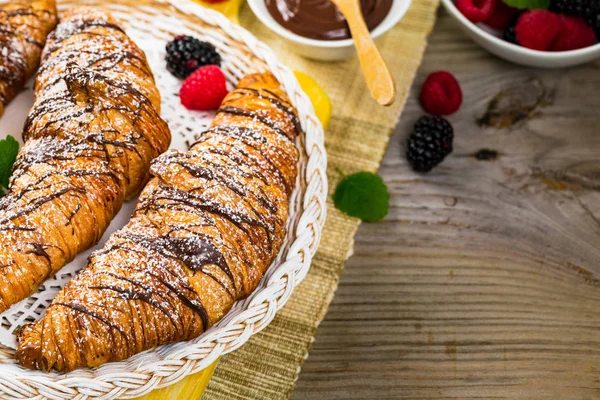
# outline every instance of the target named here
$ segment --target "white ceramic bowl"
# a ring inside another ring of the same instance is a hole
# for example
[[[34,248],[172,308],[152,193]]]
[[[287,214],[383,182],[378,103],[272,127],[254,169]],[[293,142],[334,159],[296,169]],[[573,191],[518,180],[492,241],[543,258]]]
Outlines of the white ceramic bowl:
[[[492,53],[502,58],[515,63],[527,66],[546,68],[553,68],[568,67],[577,65],[592,61],[600,58],[600,44],[577,50],[561,52],[546,52],[528,49],[505,41],[499,37],[500,33],[493,30],[487,27],[470,22],[455,6],[453,0],[442,0],[443,5],[449,13],[458,23],[461,29],[477,43]]]
[[[308,58],[330,61],[338,60],[350,57],[355,54],[353,39],[337,40],[333,41],[312,39],[306,38],[291,32],[280,25],[270,14],[267,8],[264,0],[247,0],[253,12],[260,21],[273,31],[288,40],[292,50]],[[394,0],[390,11],[386,18],[372,32],[372,37],[376,38],[382,35],[398,23],[408,10],[412,0]]]

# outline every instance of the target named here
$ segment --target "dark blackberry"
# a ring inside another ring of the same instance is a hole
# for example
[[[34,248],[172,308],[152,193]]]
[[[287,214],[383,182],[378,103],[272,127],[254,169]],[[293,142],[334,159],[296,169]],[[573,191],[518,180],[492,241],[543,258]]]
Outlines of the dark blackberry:
[[[550,10],[558,13],[562,13],[576,16],[584,18],[587,23],[598,33],[600,33],[600,0],[551,0]]]
[[[519,12],[512,21],[508,27],[504,30],[503,35],[503,39],[508,42],[519,45],[516,32],[516,26],[518,22],[519,18],[522,13],[520,12]]]
[[[202,66],[209,65],[221,66],[221,57],[212,44],[201,41],[193,37],[184,35],[179,35],[166,45],[167,57],[166,55],[167,69],[175,76],[182,79],[187,78],[190,74]]]
[[[518,41],[516,33],[516,25],[511,25],[505,29],[503,33],[503,39],[509,43],[518,44]]]
[[[406,152],[407,158],[414,170],[418,172],[427,172],[440,163],[453,149],[453,139],[454,135],[452,126],[448,121],[439,117],[427,116],[423,116],[414,124],[413,133],[408,137]]]

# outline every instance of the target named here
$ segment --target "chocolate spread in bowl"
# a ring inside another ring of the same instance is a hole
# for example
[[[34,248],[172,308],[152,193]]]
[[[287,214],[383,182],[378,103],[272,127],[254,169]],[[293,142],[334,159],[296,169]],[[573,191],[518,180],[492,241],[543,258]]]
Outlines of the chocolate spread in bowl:
[[[351,38],[347,22],[334,4],[329,0],[264,0],[271,15],[281,26],[294,33],[307,38],[322,40],[339,40]],[[369,30],[376,28],[387,16],[392,6],[393,0],[361,0],[362,11]]]

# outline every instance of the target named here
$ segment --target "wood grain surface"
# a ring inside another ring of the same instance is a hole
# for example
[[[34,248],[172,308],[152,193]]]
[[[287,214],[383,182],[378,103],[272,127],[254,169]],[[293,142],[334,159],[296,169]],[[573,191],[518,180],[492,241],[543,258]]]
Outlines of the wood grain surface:
[[[444,12],[434,30],[422,68],[380,171],[391,191],[392,210],[383,222],[362,225],[356,238],[355,254],[347,263],[338,290],[301,373],[293,399],[600,399],[600,61],[577,68],[549,71],[529,69],[509,64],[485,52],[464,36]],[[462,85],[466,100],[460,112],[449,118],[455,128],[455,152],[428,176],[411,173],[404,158],[404,142],[414,121],[423,113],[416,99],[420,85],[428,73],[441,68],[455,73]]]

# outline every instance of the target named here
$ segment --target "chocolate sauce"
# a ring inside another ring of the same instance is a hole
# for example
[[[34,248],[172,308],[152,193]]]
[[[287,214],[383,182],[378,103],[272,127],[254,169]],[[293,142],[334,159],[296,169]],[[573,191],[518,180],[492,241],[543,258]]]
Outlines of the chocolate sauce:
[[[27,252],[26,254],[35,254],[36,256],[40,256],[45,258],[48,262],[52,262],[49,255],[46,251],[44,245],[39,243],[30,243],[33,249],[32,250]]]
[[[263,89],[259,90],[250,88],[240,88],[237,92],[244,93],[250,93],[254,94],[257,98],[266,100],[268,101],[279,109],[285,112],[293,123],[297,136],[302,132],[300,120],[294,111],[292,106],[282,101],[276,94],[272,92],[267,89]]]
[[[242,184],[230,174],[232,170],[241,174],[244,172],[236,165],[229,165],[226,167],[204,160],[211,168],[180,160],[180,158],[188,158],[182,153],[167,153],[161,157],[162,162],[177,164],[183,167],[192,177],[204,179],[208,181],[216,181],[225,186],[240,197],[250,208],[258,214],[258,211],[254,210],[248,196],[251,195],[264,207],[273,213],[277,212],[277,207],[269,202],[267,197],[254,193],[247,187]],[[246,178],[255,178],[254,174],[247,174]]]
[[[38,221],[46,222],[49,217],[45,208],[53,207],[67,218],[63,226],[76,225],[72,229],[75,240],[64,240],[65,245],[55,248],[67,255],[77,253],[101,236],[113,213],[119,209],[124,197],[129,196],[124,183],[130,179],[129,163],[135,153],[142,162],[140,169],[167,147],[168,129],[144,91],[131,82],[129,74],[119,74],[125,65],[136,68],[151,81],[153,79],[142,52],[124,38],[119,27],[102,20],[68,22],[51,36],[49,47],[57,47],[59,42],[79,33],[85,33],[86,46],[82,52],[78,46],[63,46],[61,53],[47,54],[40,70],[41,82],[46,86],[36,89],[37,103],[29,115],[23,133],[25,144],[14,165],[9,193],[0,202],[0,232],[33,231],[40,240],[13,251],[14,253],[31,254],[47,260],[49,265],[38,274],[49,273],[58,266],[48,250],[47,235],[61,235],[63,223],[41,230]],[[194,291],[185,279],[166,276],[171,273],[161,270],[156,273],[163,294],[170,291],[169,299],[174,303],[178,299],[200,316],[206,328],[208,322],[207,313],[200,302],[190,294]],[[172,308],[167,310],[162,298],[156,298],[132,281],[130,285],[112,285],[106,282],[99,283],[97,289],[113,290],[121,298],[144,301],[176,318]],[[130,331],[121,326],[119,321],[114,321],[100,308],[74,301],[65,301],[57,304],[96,319],[121,333],[127,341]],[[0,80],[20,79],[28,73],[18,63],[6,64],[0,54]],[[130,121],[130,126],[123,128],[103,116],[111,110],[115,110]],[[9,51],[14,39],[1,33],[3,26],[0,20],[0,48],[8,42]],[[113,34],[101,35],[93,30],[111,29]],[[23,60],[23,54],[11,54],[10,60]],[[34,275],[28,285],[40,284]],[[76,216],[82,212],[86,221],[77,220]],[[141,142],[145,142],[143,150],[139,148]]]
[[[198,315],[202,321],[204,330],[208,329],[208,313],[202,304],[198,299],[194,289],[190,284],[185,274],[180,271],[171,269],[171,267],[162,263],[154,263],[144,269],[144,275],[150,276],[153,287],[145,284],[134,278],[135,274],[138,270],[138,265],[128,265],[128,263],[122,263],[118,268],[129,270],[129,276],[122,276],[109,271],[99,271],[94,274],[110,275],[115,278],[127,281],[149,293],[158,295],[164,301],[174,306],[174,304],[169,300],[169,296],[174,296],[178,299],[188,308]],[[144,254],[135,249],[135,244],[147,251],[153,251],[163,256],[171,258],[171,256],[160,253],[158,248],[152,248],[145,243],[138,243],[139,235],[132,235],[126,231],[115,232],[115,236],[122,238],[125,242],[114,244],[92,254],[90,261],[92,264],[94,257],[108,254],[116,250],[119,250],[130,253],[138,253],[144,258]],[[81,274],[89,273],[90,269],[84,269]],[[153,238],[142,237],[142,241],[146,239],[151,240]]]
[[[177,322],[175,319],[176,314],[166,308],[163,302],[157,301],[153,296],[153,291],[143,288],[142,290],[134,289],[140,286],[137,281],[129,282],[135,287],[133,288],[127,288],[118,285],[106,284],[94,286],[90,286],[90,289],[101,290],[109,290],[118,293],[119,296],[125,300],[139,300],[160,310],[170,321],[174,327],[177,327]]]
[[[240,116],[231,125],[215,126],[205,132],[188,152],[170,151],[152,161],[151,174],[155,177],[143,193],[128,225],[112,235],[104,248],[93,253],[86,268],[72,281],[48,311],[46,319],[69,312],[68,327],[60,327],[61,332],[89,332],[90,336],[66,337],[64,343],[82,353],[91,340],[99,340],[91,355],[104,357],[105,352],[112,351],[112,361],[159,344],[195,337],[230,308],[234,301],[248,295],[272,260],[285,235],[286,200],[281,193],[285,186],[288,196],[296,178],[290,163],[296,163],[297,151],[293,144],[301,128],[296,114],[288,101],[269,91],[246,89],[239,92],[250,100],[239,107],[223,107],[220,112]],[[132,87],[98,74],[98,67],[93,65],[94,72],[79,72],[69,67],[63,80],[70,96],[64,97],[64,93],[52,94],[38,101],[37,108],[47,112],[33,112],[27,126],[27,139],[36,139],[15,164],[20,177],[30,165],[43,163],[51,167],[65,163],[65,170],[52,170],[52,175],[77,176],[87,173],[88,165],[93,164],[92,175],[114,173],[118,180],[123,178],[121,169],[111,169],[111,157],[134,150],[138,140],[151,140],[135,129],[137,117],[149,118],[151,103]],[[132,120],[134,134],[85,131],[89,125],[77,114],[82,108],[87,113],[98,111],[98,107],[115,108]],[[89,109],[87,103],[74,100],[80,92],[100,100]],[[46,196],[32,196],[28,210],[53,200]],[[109,327],[109,338],[88,322],[93,318]],[[42,356],[21,362],[45,363],[46,370],[57,363]],[[115,348],[117,331],[124,337],[125,349]],[[72,127],[74,118],[81,126],[73,136],[64,134]],[[103,100],[125,96],[129,101],[125,104]],[[59,353],[65,344],[43,343]],[[77,168],[60,160],[82,159]],[[67,186],[61,195],[79,195]],[[88,209],[76,207],[69,218]],[[48,337],[42,330],[56,328],[43,323],[41,336]],[[197,277],[212,279],[210,287]],[[34,186],[43,193],[39,186],[47,182],[37,181]],[[231,297],[230,301],[221,301],[225,293]],[[50,115],[51,124],[41,115]],[[271,113],[264,111],[262,106],[269,106]],[[103,83],[103,90],[98,90],[97,83]],[[71,310],[51,308],[58,306]]]
[[[103,323],[109,327],[114,329],[119,332],[124,339],[128,342],[128,336],[119,325],[113,322],[107,318],[97,313],[83,305],[73,302],[65,303],[61,302],[57,302],[56,304],[73,310],[87,315],[98,320]]]
[[[50,30],[51,26],[45,26],[41,18],[45,15],[51,14],[50,10],[34,9],[30,6],[9,10],[3,10],[0,6],[0,47],[3,51],[0,57],[0,81],[4,84],[0,92],[0,103],[6,104],[22,90],[28,78],[34,71],[27,58],[39,59],[44,44],[41,40],[43,31]],[[23,24],[22,18],[27,18],[28,29],[20,29],[12,23]],[[35,46],[33,50],[27,44]],[[43,26],[38,27],[38,22]]]
[[[75,35],[97,28],[104,28],[116,30],[122,33],[124,32],[122,28],[114,24],[102,19],[90,20],[89,19],[83,20],[79,20],[75,19],[61,23],[49,36],[49,41],[53,43],[48,46],[47,52],[52,53],[59,49],[62,42]]]
[[[233,282],[233,276],[223,256],[214,245],[203,235],[197,234],[193,236],[183,237],[161,236],[155,238],[142,236],[126,235],[126,237],[141,246],[164,256],[181,261],[186,267],[193,271],[201,271],[204,266],[209,265],[218,265]]]
[[[324,40],[339,40],[351,38],[347,22],[334,4],[329,0],[265,0],[268,11],[277,22],[286,29],[301,36],[313,39]],[[361,0],[362,13],[370,31],[376,28],[385,18],[391,10],[393,0]]]
[[[291,140],[292,140],[283,129],[275,125],[275,122],[268,119],[258,114],[257,112],[232,106],[222,106],[217,112],[217,114],[224,113],[233,115],[238,116],[242,116],[257,120],[272,129],[279,134]]]
[[[21,216],[26,215],[36,210],[45,204],[51,202],[55,199],[59,198],[62,196],[71,192],[77,192],[75,193],[85,194],[86,190],[83,188],[67,187],[60,190],[47,195],[36,198],[35,201],[30,202],[27,206],[22,208],[15,212],[8,212],[6,216],[0,217],[0,225],[3,225],[16,219]]]
[[[264,154],[261,150],[260,146],[266,144],[267,142],[265,137],[253,130],[248,128],[235,126],[217,126],[209,129],[205,133],[209,133],[235,137],[241,141],[247,146],[255,150],[260,154],[264,156]],[[285,186],[287,194],[290,195],[292,189],[291,185],[292,183],[288,182],[282,172],[273,162],[269,157],[263,157],[266,162],[266,166],[270,167],[270,170],[276,174],[280,181]],[[238,152],[245,158],[252,160],[252,158],[239,146],[235,146],[234,148],[230,149],[231,153]],[[202,142],[206,136],[203,136],[191,146],[192,148]],[[263,164],[262,164],[257,161],[257,168],[264,168]]]
[[[81,208],[81,204],[77,204],[76,208],[72,211],[68,218],[68,220],[65,224],[66,227],[72,223],[72,220],[75,216],[80,210]]]
[[[183,303],[188,308],[200,317],[202,321],[204,330],[208,329],[208,314],[203,304],[199,301],[198,296],[185,275],[180,272],[171,269],[163,264],[158,264],[156,267],[156,271],[150,269],[147,273],[157,280]]]
[[[141,199],[138,204],[137,211],[146,209],[151,210],[156,210],[162,208],[172,209],[178,206],[187,206],[194,210],[202,210],[222,217],[230,222],[251,238],[250,232],[243,224],[264,228],[267,235],[267,239],[271,244],[272,240],[271,236],[273,227],[266,222],[264,216],[260,215],[254,217],[227,207],[217,201],[205,198],[200,195],[195,195],[171,186],[160,184],[160,191],[152,197]]]

